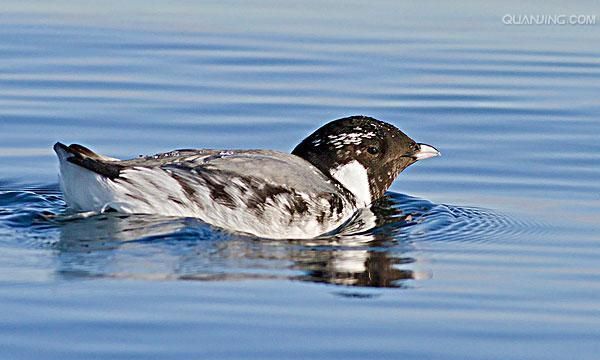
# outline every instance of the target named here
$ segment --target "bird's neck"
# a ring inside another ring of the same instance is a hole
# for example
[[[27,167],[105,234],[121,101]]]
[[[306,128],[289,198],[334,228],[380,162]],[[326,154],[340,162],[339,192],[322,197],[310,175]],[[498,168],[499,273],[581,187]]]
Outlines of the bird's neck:
[[[354,159],[348,163],[341,165],[330,170],[330,175],[349,191],[353,194],[357,201],[357,206],[362,207],[369,205],[372,201],[370,185],[367,171],[364,166]]]

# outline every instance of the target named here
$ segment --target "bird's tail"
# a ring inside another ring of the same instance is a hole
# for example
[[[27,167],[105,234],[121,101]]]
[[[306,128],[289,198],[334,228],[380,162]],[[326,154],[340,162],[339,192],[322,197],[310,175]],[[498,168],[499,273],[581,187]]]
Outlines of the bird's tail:
[[[72,144],[68,146],[57,141],[53,148],[57,155],[61,164],[61,166],[67,162],[74,164],[94,172],[105,177],[112,179],[118,178],[122,167],[118,162],[119,160],[98,154],[83,146],[78,144]]]

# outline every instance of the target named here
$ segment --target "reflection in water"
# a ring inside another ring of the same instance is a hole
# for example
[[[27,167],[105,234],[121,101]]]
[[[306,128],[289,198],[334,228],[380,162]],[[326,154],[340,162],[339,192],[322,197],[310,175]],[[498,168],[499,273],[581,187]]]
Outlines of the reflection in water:
[[[306,281],[348,286],[377,287],[410,287],[414,280],[429,279],[431,269],[421,256],[418,246],[430,242],[478,242],[532,231],[537,227],[528,222],[517,220],[483,209],[434,204],[426,200],[395,193],[390,193],[367,210],[360,212],[334,234],[310,240],[267,240],[218,230],[196,219],[108,213],[86,217],[80,216],[51,215],[65,210],[58,188],[53,187],[0,191],[0,205],[4,211],[0,215],[0,231],[6,232],[5,238],[19,238],[20,245],[30,247],[51,246],[57,250],[57,273],[63,277],[89,277],[173,280],[198,280],[277,279]]]
[[[170,218],[142,215],[131,216],[112,213],[103,214],[81,219],[63,221],[60,226],[60,240],[55,246],[59,250],[60,274],[67,277],[75,276],[156,279],[214,280],[257,279],[277,278],[354,286],[381,287],[405,287],[407,281],[422,277],[413,269],[417,259],[409,254],[415,250],[409,243],[394,236],[404,228],[415,225],[413,218],[416,214],[407,213],[398,206],[391,197],[385,197],[371,208],[358,214],[336,234],[312,240],[269,240],[228,233],[213,228],[196,219],[182,218]]]
[[[296,278],[302,280],[352,286],[381,287],[403,287],[405,281],[415,279],[415,272],[409,268],[403,269],[398,266],[408,266],[416,262],[414,257],[393,255],[386,251],[378,251],[368,247],[367,250],[350,250],[346,249],[322,252],[307,252],[304,257],[299,257],[296,262],[296,267],[305,270],[305,274]]]

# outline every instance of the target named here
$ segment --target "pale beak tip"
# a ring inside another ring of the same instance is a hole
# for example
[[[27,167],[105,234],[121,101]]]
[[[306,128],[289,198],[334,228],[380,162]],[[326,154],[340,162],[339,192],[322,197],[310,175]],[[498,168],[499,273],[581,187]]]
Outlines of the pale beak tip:
[[[423,144],[419,143],[419,151],[417,151],[414,155],[414,157],[417,161],[433,157],[441,156],[441,152],[432,146],[427,144]]]

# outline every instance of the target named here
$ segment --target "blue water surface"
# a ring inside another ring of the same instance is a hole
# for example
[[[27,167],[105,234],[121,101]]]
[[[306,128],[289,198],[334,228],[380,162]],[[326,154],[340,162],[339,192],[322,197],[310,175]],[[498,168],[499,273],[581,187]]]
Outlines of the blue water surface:
[[[495,4],[477,3],[314,1],[291,3],[268,1],[191,2],[91,1],[18,2],[4,0],[0,17],[0,347],[1,359],[179,359],[183,358],[230,359],[597,359],[600,352],[600,146],[600,6],[591,0],[568,4],[507,2]],[[444,156],[410,166],[375,207],[377,226],[371,230],[313,240],[264,240],[226,232],[193,219],[108,213],[87,218],[64,219],[65,205],[57,185],[57,161],[50,147],[56,141],[81,143],[109,156],[127,158],[180,148],[265,148],[288,151],[322,123],[353,114],[369,115],[395,124],[416,140],[437,146]],[[598,25],[506,25],[501,20],[505,14],[596,14]]]

